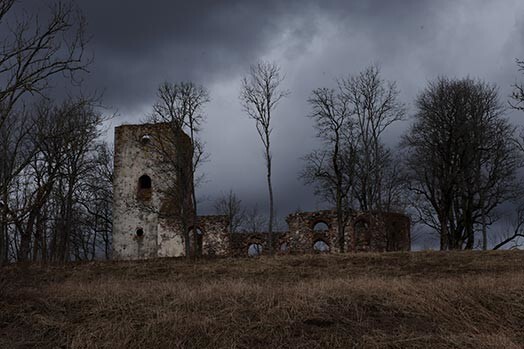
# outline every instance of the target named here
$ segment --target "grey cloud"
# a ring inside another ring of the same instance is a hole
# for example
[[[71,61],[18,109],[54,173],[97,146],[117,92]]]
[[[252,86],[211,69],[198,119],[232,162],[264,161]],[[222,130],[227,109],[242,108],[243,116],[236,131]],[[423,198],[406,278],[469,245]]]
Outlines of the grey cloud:
[[[275,35],[285,30],[288,23],[303,26],[295,29],[294,36],[306,42],[312,34],[306,22],[298,23],[289,18],[290,13],[299,16],[307,11],[295,2],[285,3],[276,1],[271,3],[238,1],[222,2],[212,1],[204,2],[158,1],[145,6],[142,1],[119,1],[103,2],[93,1],[84,5],[84,10],[89,20],[95,48],[96,62],[93,77],[97,83],[106,87],[106,96],[122,108],[127,108],[136,103],[149,102],[156,86],[163,80],[193,80],[207,84],[237,72],[261,55],[267,49]]]

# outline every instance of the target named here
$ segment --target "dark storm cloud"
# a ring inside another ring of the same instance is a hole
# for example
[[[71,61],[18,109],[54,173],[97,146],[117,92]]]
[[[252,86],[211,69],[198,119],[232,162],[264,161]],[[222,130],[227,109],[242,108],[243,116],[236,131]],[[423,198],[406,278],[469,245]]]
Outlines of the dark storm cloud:
[[[253,61],[265,51],[273,38],[289,26],[295,26],[295,37],[307,41],[314,27],[308,19],[307,7],[295,2],[257,2],[235,1],[226,2],[214,1],[162,1],[150,2],[146,5],[141,1],[92,1],[82,5],[90,24],[96,58],[93,74],[96,84],[106,86],[106,97],[127,111],[138,103],[149,103],[155,88],[162,80],[195,80],[206,84],[234,72]]]
[[[96,59],[93,71],[93,80],[96,87],[105,89],[107,99],[117,104],[120,110],[127,112],[140,103],[149,103],[155,87],[163,80],[185,80],[190,79],[208,83],[238,72],[272,48],[272,46],[284,33],[288,33],[287,44],[292,48],[298,49],[306,47],[323,25],[322,21],[335,22],[347,27],[349,37],[361,32],[371,36],[378,50],[389,51],[402,48],[398,43],[414,40],[427,40],[419,28],[430,27],[436,1],[405,1],[401,3],[388,1],[230,1],[148,1],[116,1],[87,1],[81,4],[89,21],[89,31],[93,35],[92,44]],[[445,2],[438,2],[439,9],[445,7]]]

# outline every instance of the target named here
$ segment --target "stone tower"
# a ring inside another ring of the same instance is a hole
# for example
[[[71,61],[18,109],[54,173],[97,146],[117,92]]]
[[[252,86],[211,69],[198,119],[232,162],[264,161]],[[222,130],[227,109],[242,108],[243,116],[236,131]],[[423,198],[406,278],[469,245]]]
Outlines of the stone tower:
[[[166,196],[176,179],[173,173],[166,173],[159,142],[170,130],[168,124],[141,124],[139,125],[124,125],[115,128],[114,176],[113,181],[114,186],[113,209],[113,258],[118,259],[135,259],[165,256],[179,256],[184,254],[184,246],[183,235],[173,222],[173,218],[166,215],[167,211],[174,211],[173,204],[168,206]],[[180,136],[186,144],[190,144],[189,137],[181,131]],[[189,197],[190,190],[186,191]],[[172,152],[178,151],[172,148]]]

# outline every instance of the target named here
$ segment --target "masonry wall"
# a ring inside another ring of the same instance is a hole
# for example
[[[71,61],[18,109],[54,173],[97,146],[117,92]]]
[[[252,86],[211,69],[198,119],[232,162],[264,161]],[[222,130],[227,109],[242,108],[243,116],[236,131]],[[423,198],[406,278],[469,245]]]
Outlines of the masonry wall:
[[[167,195],[177,183],[177,179],[174,173],[165,164],[166,159],[162,155],[168,153],[171,160],[178,149],[172,149],[171,143],[164,140],[172,134],[168,124],[153,124],[125,125],[115,128],[114,176],[113,181],[114,190],[113,205],[114,218],[113,227],[113,254],[115,259],[136,259],[158,257],[176,257],[185,255],[184,240],[177,215],[180,205]],[[176,142],[182,147],[190,145],[189,137],[181,131]],[[150,182],[150,189],[141,189],[141,180],[145,176]],[[186,205],[190,207],[190,189],[185,199]]]
[[[402,214],[394,213],[370,213],[354,212],[348,221],[345,228],[345,251],[352,252],[369,252],[406,251],[410,250],[410,221],[408,217]],[[322,242],[326,252],[340,253],[340,247],[338,241],[338,226],[335,211],[330,210],[311,212],[302,212],[290,214],[286,219],[290,230],[286,232],[276,232],[273,236],[273,250],[278,254],[320,253],[321,251],[315,248],[315,243]],[[251,245],[260,245],[262,254],[267,254],[269,250],[268,233],[238,233],[233,235],[231,250],[232,256],[248,256]],[[324,230],[314,229],[317,225],[322,223],[328,227]]]
[[[228,231],[229,227],[229,222],[227,216],[215,215],[211,215],[207,216],[199,216],[197,220],[198,226],[202,233],[202,240],[201,244],[202,254],[208,256],[227,256],[231,255],[230,250],[231,243],[230,240],[230,235]]]
[[[151,136],[158,132],[156,125],[126,125],[115,128],[114,176],[113,181],[114,192],[113,203],[113,259],[132,259],[156,257],[158,250],[158,214],[162,199],[156,189],[164,181],[157,168],[158,157],[150,145],[145,143],[141,138],[145,136]],[[150,177],[152,186],[150,193],[139,193],[138,188],[140,177],[146,175]],[[142,228],[142,234],[137,233]]]

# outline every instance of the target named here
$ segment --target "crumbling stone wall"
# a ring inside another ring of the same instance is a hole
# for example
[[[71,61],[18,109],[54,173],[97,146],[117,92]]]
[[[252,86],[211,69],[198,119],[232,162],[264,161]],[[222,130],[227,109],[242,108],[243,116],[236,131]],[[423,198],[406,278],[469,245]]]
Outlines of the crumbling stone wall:
[[[268,232],[252,233],[241,232],[243,233],[235,233],[231,235],[230,255],[236,257],[243,257],[248,256],[249,248],[252,245],[261,245],[261,254],[269,254],[269,236]],[[273,232],[273,250],[279,254],[287,253],[289,251],[282,251],[281,248],[282,244],[288,242],[288,232]]]
[[[229,225],[228,217],[219,215],[209,215],[207,216],[199,216],[197,221],[198,223],[198,227],[202,233],[202,254],[210,256],[225,256],[230,255],[230,235],[228,231]]]
[[[289,227],[289,236],[288,238],[291,252],[303,253],[314,252],[313,245],[318,241],[323,241],[328,245],[331,252],[339,252],[338,245],[336,242],[337,238],[338,225],[335,212],[331,210],[323,210],[325,211],[305,212],[299,212],[288,215],[286,221]],[[315,231],[314,228],[318,223],[324,223],[329,228],[324,231]]]
[[[402,214],[394,213],[371,213],[355,212],[351,216],[345,228],[345,235],[346,251],[363,252],[370,251],[377,252],[410,250],[410,221],[408,217]],[[327,245],[330,252],[340,253],[338,242],[338,227],[335,210],[325,210],[312,212],[301,212],[290,214],[286,219],[290,231],[274,233],[273,240],[273,247],[276,254],[297,253],[319,253],[314,247],[317,242],[321,241]],[[250,244],[260,244],[262,248],[261,254],[267,254],[269,250],[267,233],[238,233],[233,235],[231,250],[232,256],[247,256]],[[315,226],[321,222],[327,226],[327,230],[315,230]]]

